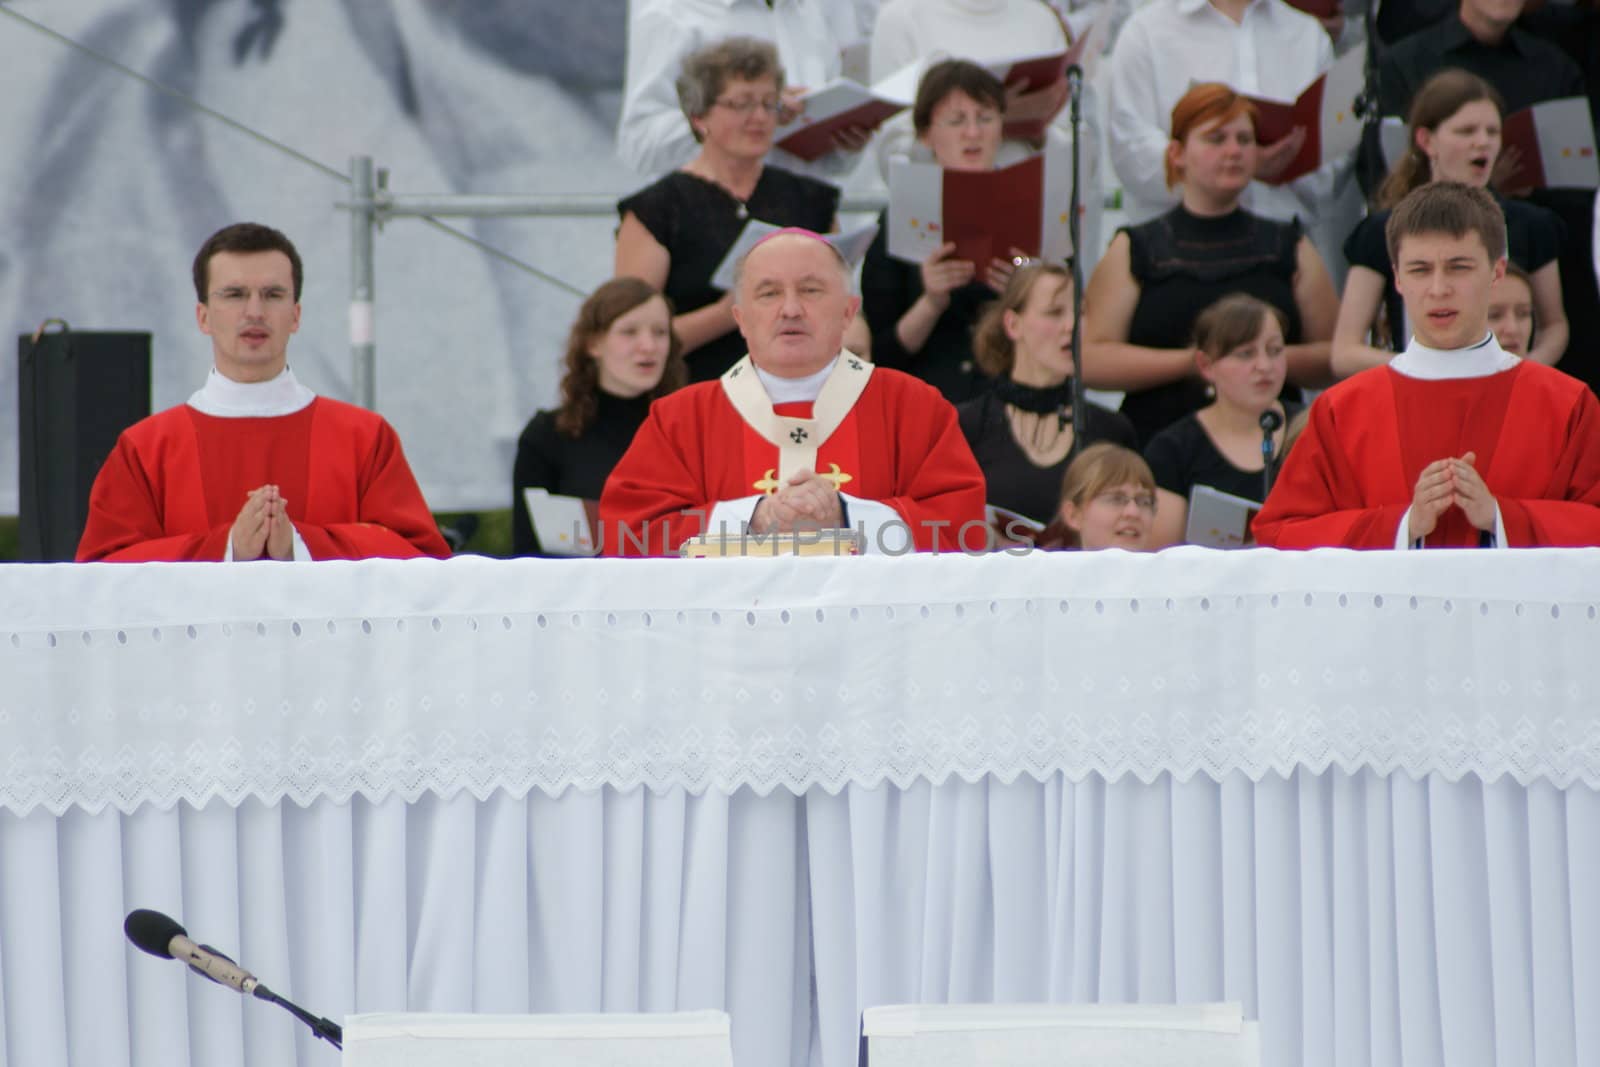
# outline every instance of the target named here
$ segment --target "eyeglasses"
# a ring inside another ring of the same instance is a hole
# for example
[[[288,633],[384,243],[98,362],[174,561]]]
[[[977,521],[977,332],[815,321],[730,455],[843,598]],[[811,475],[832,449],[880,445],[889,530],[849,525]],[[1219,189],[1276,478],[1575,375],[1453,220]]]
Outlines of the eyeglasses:
[[[963,128],[971,122],[981,129],[989,128],[1000,122],[1001,118],[998,112],[986,110],[971,114],[959,114],[947,116],[933,123],[941,128],[953,130]]]
[[[227,287],[210,292],[210,297],[219,304],[230,307],[238,307],[247,304],[253,292],[258,295],[263,305],[270,307],[279,307],[291,302],[291,293],[289,289],[279,286],[267,286],[253,291],[245,287]]]
[[[777,97],[771,97],[759,98],[747,97],[734,100],[719,99],[714,101],[714,105],[723,107],[740,115],[747,115],[758,108],[776,116],[782,111],[783,105],[781,100]]]
[[[1116,510],[1120,511],[1125,509],[1129,503],[1135,504],[1139,510],[1150,513],[1156,511],[1157,501],[1153,493],[1145,492],[1131,495],[1119,490],[1099,494],[1094,499],[1109,505]]]

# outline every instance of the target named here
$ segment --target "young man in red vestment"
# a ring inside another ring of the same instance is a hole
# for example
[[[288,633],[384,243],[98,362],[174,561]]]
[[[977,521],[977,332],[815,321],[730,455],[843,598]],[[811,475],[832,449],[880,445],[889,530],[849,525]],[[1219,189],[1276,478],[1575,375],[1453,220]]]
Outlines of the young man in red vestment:
[[[149,417],[124,432],[96,479],[77,556],[80,561],[289,560],[450,555],[391,429],[377,414],[313,394],[287,369],[286,346],[299,325],[303,271],[299,255],[283,233],[248,222],[227,227],[206,240],[193,264],[198,326],[212,341],[214,365],[204,386],[184,404]]]
[[[747,254],[736,276],[734,316],[750,351],[718,381],[700,383],[657,401],[606,485],[600,504],[605,552],[617,555],[670,555],[701,533],[740,535],[845,528],[863,533],[863,552],[950,551],[984,548],[984,478],[958,426],[954,409],[937,391],[909,375],[875,366],[842,350],[842,338],[860,303],[849,291],[849,268],[835,248],[810,231],[788,230],[767,237]]]
[[[1361,372],[1317,398],[1310,418],[1253,526],[1258,544],[1288,548],[1335,546],[1363,548],[1584,546],[1600,544],[1600,404],[1583,384],[1563,373],[1504,352],[1486,325],[1490,288],[1505,271],[1505,228],[1502,213],[1485,190],[1440,181],[1415,190],[1396,207],[1386,227],[1387,244],[1414,338],[1390,364]]]

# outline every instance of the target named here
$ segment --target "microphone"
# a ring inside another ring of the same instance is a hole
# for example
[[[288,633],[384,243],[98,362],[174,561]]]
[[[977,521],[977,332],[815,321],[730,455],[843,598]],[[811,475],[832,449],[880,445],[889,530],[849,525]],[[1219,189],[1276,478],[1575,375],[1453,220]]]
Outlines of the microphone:
[[[212,981],[229,986],[242,993],[267,999],[271,994],[254,976],[214,949],[194,942],[180,924],[166,914],[146,909],[136,909],[127,915],[124,925],[125,935],[139,949],[156,957],[177,959],[187,964],[191,970]]]
[[[1270,453],[1271,447],[1270,439],[1283,425],[1283,417],[1275,410],[1269,409],[1261,414],[1259,421],[1264,437],[1264,451]]]
[[[178,959],[205,978],[267,1002],[279,1005],[310,1028],[315,1036],[342,1050],[342,1027],[329,1019],[315,1015],[273,992],[247,971],[212,947],[195,943],[180,924],[165,914],[147,909],[136,909],[126,916],[124,926],[125,935],[140,950],[157,957]]]
[[[1268,409],[1259,416],[1259,424],[1263,434],[1262,446],[1263,462],[1263,502],[1270,493],[1273,480],[1272,460],[1274,447],[1273,436],[1283,425],[1284,419],[1275,409]]]

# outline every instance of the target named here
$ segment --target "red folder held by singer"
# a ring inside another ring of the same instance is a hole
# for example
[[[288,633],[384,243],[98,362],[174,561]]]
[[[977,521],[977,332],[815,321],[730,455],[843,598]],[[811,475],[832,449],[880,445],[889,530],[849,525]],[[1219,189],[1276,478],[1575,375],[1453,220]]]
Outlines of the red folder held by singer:
[[[971,261],[982,270],[993,259],[1012,258],[1014,248],[1024,254],[1058,262],[1070,254],[1069,211],[1070,182],[1064,178],[1069,166],[1060,147],[1052,145],[1046,151],[999,170],[981,172],[942,170],[937,165],[901,160],[891,161],[888,254],[908,262],[920,262],[947,242],[955,243],[953,258]]]
[[[847,79],[840,79],[805,97],[806,109],[799,118],[777,131],[775,145],[803,160],[812,162],[835,150],[834,137],[848,130],[873,131],[887,119],[905,108],[905,104],[885,98]]]
[[[1504,188],[1511,190],[1535,188],[1592,188],[1600,183],[1600,162],[1596,156],[1595,136],[1587,100],[1583,97],[1572,97],[1541,102],[1505,117],[1502,132],[1502,152],[1515,148],[1518,154],[1517,168],[1504,183]]]
[[[1303,90],[1294,102],[1288,103],[1245,94],[1257,108],[1256,126],[1257,140],[1262,145],[1275,144],[1299,126],[1306,131],[1304,143],[1292,161],[1271,184],[1283,184],[1315,171],[1327,162],[1348,155],[1360,145],[1361,122],[1355,113],[1355,103],[1363,88],[1365,57],[1359,49],[1337,60],[1332,67]]]

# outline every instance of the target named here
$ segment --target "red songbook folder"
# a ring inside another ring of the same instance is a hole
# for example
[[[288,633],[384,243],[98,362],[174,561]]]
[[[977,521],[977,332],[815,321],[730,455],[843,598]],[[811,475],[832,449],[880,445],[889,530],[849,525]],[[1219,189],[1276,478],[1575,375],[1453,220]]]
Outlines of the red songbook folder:
[[[943,170],[935,165],[901,160],[891,161],[888,254],[907,262],[920,262],[947,242],[956,245],[952,257],[970,261],[983,269],[992,260],[1012,257],[1014,248],[1027,255],[1060,262],[1070,253],[1069,183],[1062,180],[1068,166],[1058,145],[1001,170],[975,172]]]
[[[1597,158],[1594,131],[1586,97],[1571,97],[1541,102],[1505,117],[1502,128],[1502,152],[1515,148],[1518,154],[1516,169],[1504,183],[1505,189],[1516,190],[1539,188],[1592,188],[1600,183],[1600,162]]]
[[[1258,142],[1264,146],[1276,143],[1300,126],[1306,130],[1306,137],[1299,152],[1272,184],[1283,184],[1316,170],[1326,162],[1354,151],[1360,142],[1361,123],[1353,108],[1364,84],[1364,55],[1358,49],[1337,60],[1333,66],[1304,89],[1292,104],[1247,95],[1257,109],[1256,130]]]
[[[1048,88],[1066,77],[1068,69],[1075,65],[1084,71],[1085,79],[1090,75],[1093,65],[1103,50],[1103,42],[1108,26],[1109,4],[1095,22],[1063,52],[1027,57],[1007,63],[990,64],[989,68],[1008,89],[1019,88],[1025,94]],[[1007,138],[1037,140],[1043,138],[1055,115],[1029,122],[1007,121],[1002,132]]]
[[[943,222],[945,240],[956,244],[954,257],[980,265],[980,272],[994,258],[1009,258],[1014,247],[1033,257],[1040,255],[1044,186],[1044,157],[1038,154],[1011,167],[987,172],[945,170],[944,175]]]
[[[797,119],[777,131],[774,145],[809,163],[833,151],[835,135],[853,128],[866,132],[874,131],[883,121],[904,109],[906,105],[883,97],[849,79],[839,79],[804,97],[805,110]]]

